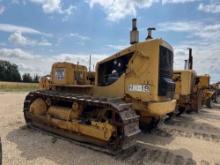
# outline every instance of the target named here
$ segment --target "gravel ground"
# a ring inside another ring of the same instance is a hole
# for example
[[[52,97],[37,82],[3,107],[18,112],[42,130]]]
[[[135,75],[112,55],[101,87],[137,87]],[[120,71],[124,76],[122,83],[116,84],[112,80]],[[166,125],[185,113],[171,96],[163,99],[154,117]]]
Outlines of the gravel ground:
[[[20,164],[34,164],[39,165],[43,164],[52,165],[56,164],[69,165],[77,164],[82,165],[88,164],[93,165],[115,164],[119,165],[132,164],[174,164],[178,165],[181,164],[190,165],[199,164],[206,165],[211,164],[220,165],[220,109],[217,105],[215,109],[209,109],[203,108],[199,114],[187,114],[160,125],[159,128],[147,134],[141,134],[137,142],[138,142],[136,150],[127,151],[116,156],[112,156],[86,148],[80,146],[63,139],[57,138],[42,132],[26,128],[22,113],[23,101],[26,93],[0,93],[0,135],[2,139],[3,153],[3,165]]]

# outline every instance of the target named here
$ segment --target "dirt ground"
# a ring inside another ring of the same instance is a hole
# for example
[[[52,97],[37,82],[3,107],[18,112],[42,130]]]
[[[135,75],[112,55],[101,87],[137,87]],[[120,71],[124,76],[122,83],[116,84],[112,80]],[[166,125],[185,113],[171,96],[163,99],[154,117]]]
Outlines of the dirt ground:
[[[32,164],[40,165],[45,164],[50,165],[54,164],[71,165],[75,164],[84,165],[88,164],[93,165],[99,165],[109,164],[114,165],[137,164],[139,165],[144,164],[160,164],[191,165],[198,164],[207,165],[211,164],[220,165],[220,106],[213,109],[209,109],[203,108],[199,114],[187,114],[160,125],[159,128],[148,134],[141,134],[137,142],[138,142],[136,150],[128,151],[116,156],[112,156],[79,146],[66,140],[54,137],[50,135],[34,130],[26,128],[22,113],[23,101],[26,93],[0,93],[0,135],[2,139],[3,151],[3,165]]]

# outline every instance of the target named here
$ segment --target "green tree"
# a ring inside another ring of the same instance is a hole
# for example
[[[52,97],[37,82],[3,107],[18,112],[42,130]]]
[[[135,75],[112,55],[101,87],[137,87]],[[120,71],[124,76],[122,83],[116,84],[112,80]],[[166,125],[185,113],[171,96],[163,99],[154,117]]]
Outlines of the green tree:
[[[0,60],[0,81],[11,81],[11,82],[15,81],[16,82],[20,82],[21,80],[21,76],[18,70],[18,66],[15,64],[11,64],[10,62],[6,61]]]
[[[22,81],[25,82],[29,82],[27,83],[33,82],[33,80],[30,74],[28,73],[24,73],[22,76]]]
[[[35,76],[34,74],[33,82],[38,83],[39,82],[39,78],[41,78],[36,74]]]

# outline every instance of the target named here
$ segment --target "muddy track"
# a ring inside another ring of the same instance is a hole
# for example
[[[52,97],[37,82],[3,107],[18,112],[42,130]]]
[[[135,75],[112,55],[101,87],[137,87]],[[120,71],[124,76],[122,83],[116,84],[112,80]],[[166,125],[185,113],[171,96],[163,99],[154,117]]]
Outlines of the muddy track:
[[[208,111],[206,110],[201,110],[200,117],[204,119],[213,120],[213,119],[216,120],[220,120],[220,115],[219,114],[220,110],[213,109]],[[214,111],[214,115],[213,113]]]
[[[199,163],[192,159],[192,157],[185,157],[181,155],[175,154],[176,152],[176,150],[168,150],[164,148],[148,145],[142,145],[138,144],[136,147],[136,149],[131,151],[125,152],[115,157],[116,160],[120,160],[124,162],[124,164],[140,165],[147,164],[160,164],[179,165],[196,165],[197,163],[200,164],[207,164],[207,165],[211,164],[211,163],[205,160],[201,160],[200,163]],[[190,154],[190,151],[186,151],[184,152],[189,152]]]
[[[164,126],[163,128],[154,130],[152,133],[154,135],[155,135],[168,138],[169,137],[175,136],[179,136],[189,138],[194,138],[203,140],[211,142],[220,142],[220,135],[213,134],[207,133],[198,132],[194,131],[189,131],[173,128],[166,127],[166,129]]]
[[[205,123],[195,123],[190,121],[178,120],[180,121],[175,120],[171,120],[169,121],[164,123],[165,125],[172,126],[176,126],[181,127],[185,129],[190,129],[194,130],[208,132],[206,131],[211,132],[220,132],[220,128],[214,127],[211,125],[209,125]]]
[[[154,145],[140,144],[142,142],[138,142],[138,144],[137,145],[126,150],[113,157],[116,161],[122,161],[124,164],[137,165],[152,164],[157,163],[161,164],[178,165],[197,165],[195,164],[211,165],[211,163],[205,160],[201,160],[200,163],[197,162],[190,157],[185,158],[184,156],[177,154],[175,154],[177,150],[170,150],[160,147],[158,147]],[[41,130],[35,128],[35,131],[40,131],[38,132],[52,137],[51,142],[54,143],[59,139],[63,139],[67,140],[68,139],[58,136],[53,135],[55,134],[50,134]],[[99,151],[101,150],[97,150],[89,145],[87,146],[81,143],[78,143],[74,141],[70,140],[68,140],[69,142],[97,151],[101,152]],[[170,136],[170,134],[165,131],[159,130],[157,129],[158,134],[160,132],[164,136]],[[20,129],[26,129],[30,130],[25,126]],[[188,151],[190,156],[191,152],[186,150],[187,153]],[[154,133],[157,131],[153,132]]]

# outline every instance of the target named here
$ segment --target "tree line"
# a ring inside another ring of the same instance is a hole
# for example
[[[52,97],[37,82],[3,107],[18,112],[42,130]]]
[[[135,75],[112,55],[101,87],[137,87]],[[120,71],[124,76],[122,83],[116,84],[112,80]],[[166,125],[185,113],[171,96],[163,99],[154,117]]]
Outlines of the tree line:
[[[33,76],[30,75],[30,73],[25,73],[21,75],[18,69],[18,66],[15,64],[13,64],[8,61],[6,61],[0,60],[0,81],[18,82],[27,82],[32,83],[32,82],[36,83],[39,82],[39,76],[37,74]]]

